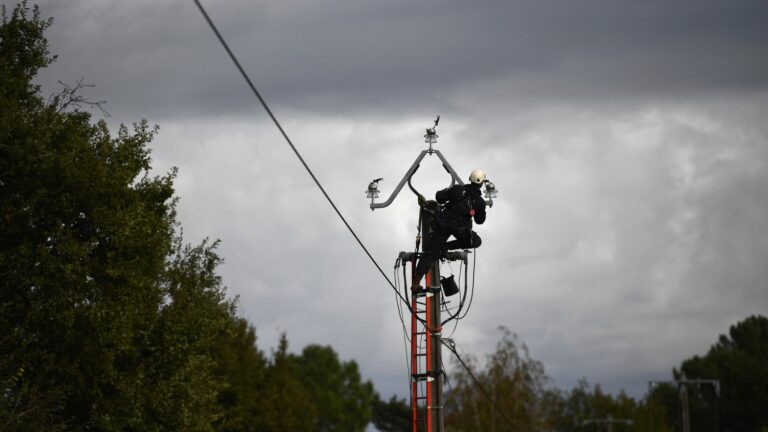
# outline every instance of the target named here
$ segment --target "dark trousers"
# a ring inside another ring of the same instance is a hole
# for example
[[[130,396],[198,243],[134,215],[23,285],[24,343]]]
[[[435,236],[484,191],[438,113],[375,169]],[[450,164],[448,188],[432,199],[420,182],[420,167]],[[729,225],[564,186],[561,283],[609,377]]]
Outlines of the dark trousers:
[[[472,230],[454,230],[435,227],[430,235],[426,236],[422,255],[416,267],[416,272],[414,277],[418,282],[426,274],[431,266],[440,256],[443,250],[466,249],[472,249],[480,246],[482,242],[481,238]],[[455,239],[450,241],[446,241],[452,234]]]

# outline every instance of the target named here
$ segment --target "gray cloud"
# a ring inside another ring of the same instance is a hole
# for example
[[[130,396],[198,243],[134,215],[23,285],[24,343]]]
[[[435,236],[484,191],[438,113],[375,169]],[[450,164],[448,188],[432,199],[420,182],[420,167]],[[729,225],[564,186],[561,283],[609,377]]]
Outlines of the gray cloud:
[[[764,2],[715,3],[687,2],[645,2],[634,5],[619,5],[612,2],[486,2],[480,5],[457,2],[388,2],[384,4],[329,1],[325,2],[297,2],[285,7],[263,2],[235,7],[223,2],[206,2],[213,18],[263,93],[276,103],[318,112],[405,111],[447,103],[446,96],[461,89],[495,82],[494,92],[505,92],[527,104],[568,100],[669,97],[719,91],[748,91],[766,88],[768,62],[763,49],[768,33],[763,24],[768,16]],[[43,2],[46,11],[58,19],[51,36],[55,52],[62,54],[60,73],[72,80],[88,74],[114,102],[138,115],[159,118],[197,113],[253,113],[254,100],[194,6],[169,2],[133,2],[130,8],[86,0],[77,5]],[[480,104],[483,100],[469,96],[463,103]],[[82,55],[89,59],[87,65],[73,59]]]
[[[398,251],[413,248],[416,203],[407,190],[390,208],[370,212],[363,191],[370,178],[382,177],[388,194],[424,145],[420,135],[436,113],[443,115],[438,146],[461,174],[483,166],[500,189],[500,199],[479,231],[486,241],[478,253],[477,293],[472,312],[455,333],[461,347],[480,356],[494,348],[499,323],[517,331],[561,387],[571,386],[583,375],[614,392],[623,387],[639,397],[650,379],[664,378],[681,359],[706,350],[735,321],[768,308],[765,294],[768,208],[765,196],[768,163],[766,23],[768,8],[762,1],[701,3],[697,1],[624,3],[608,2],[419,2],[360,3],[339,1],[238,3],[206,1],[209,12],[337,204],[387,272]],[[39,77],[46,91],[54,91],[56,78],[71,82],[83,76],[98,86],[87,95],[107,101],[112,123],[129,122],[145,117],[162,125],[153,147],[156,170],[179,166],[180,219],[191,242],[206,236],[222,238],[223,277],[267,347],[285,330],[295,349],[312,342],[332,344],[345,358],[355,358],[383,393],[405,393],[402,339],[391,292],[343,227],[259,107],[192,2],[139,1],[119,5],[85,0],[78,2],[41,1],[43,14],[57,17],[49,37],[59,61]],[[419,171],[416,186],[427,193],[448,184],[443,169],[430,158]]]

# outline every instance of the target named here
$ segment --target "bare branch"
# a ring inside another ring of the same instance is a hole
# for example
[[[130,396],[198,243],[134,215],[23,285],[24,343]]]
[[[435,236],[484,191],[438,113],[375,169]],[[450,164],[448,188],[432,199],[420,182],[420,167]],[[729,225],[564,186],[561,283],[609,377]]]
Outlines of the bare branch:
[[[70,85],[59,80],[58,83],[64,87],[60,92],[50,96],[48,101],[58,112],[62,112],[70,108],[80,109],[84,106],[97,107],[107,118],[111,115],[102,107],[107,101],[92,101],[77,93],[82,89],[95,87],[95,85],[84,83],[84,77],[82,77],[72,85]]]

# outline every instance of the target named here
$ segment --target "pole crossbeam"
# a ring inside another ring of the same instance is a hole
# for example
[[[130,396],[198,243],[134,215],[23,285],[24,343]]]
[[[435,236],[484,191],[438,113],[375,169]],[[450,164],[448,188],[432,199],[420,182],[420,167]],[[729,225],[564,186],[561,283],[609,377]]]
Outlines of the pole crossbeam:
[[[437,155],[446,171],[451,175],[451,186],[457,183],[460,184],[464,184],[461,179],[442,154],[437,150],[422,150],[416,159],[400,181],[393,192],[386,201],[379,203],[371,202],[370,207],[372,211],[379,208],[384,208],[390,205],[419,167],[421,162],[427,154],[433,154]]]

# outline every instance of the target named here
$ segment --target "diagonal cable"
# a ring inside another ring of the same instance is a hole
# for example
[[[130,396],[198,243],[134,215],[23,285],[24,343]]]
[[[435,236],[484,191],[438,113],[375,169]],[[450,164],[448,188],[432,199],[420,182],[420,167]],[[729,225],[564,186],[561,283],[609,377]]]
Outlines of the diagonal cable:
[[[514,424],[499,407],[494,400],[488,393],[463,360],[455,349],[455,345],[452,341],[448,343],[442,338],[437,339],[450,351],[451,351],[470,376],[486,398],[509,425],[512,429],[510,430],[515,430]]]
[[[403,297],[362,242],[356,233],[346,220],[314,174],[292,142],[263,98],[256,88],[247,74],[209,16],[199,0],[193,0],[209,25],[252,91],[259,101],[297,157],[336,213],[363,250],[381,274],[404,303],[410,307],[407,300]]]

